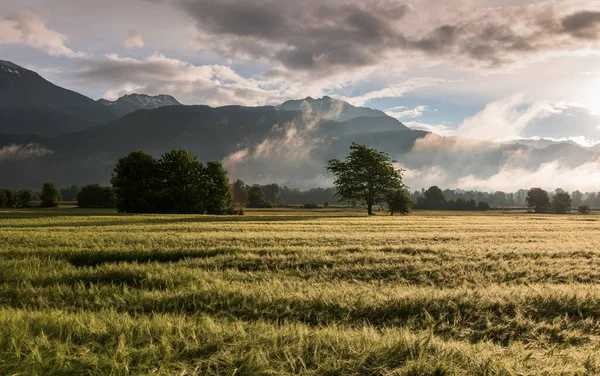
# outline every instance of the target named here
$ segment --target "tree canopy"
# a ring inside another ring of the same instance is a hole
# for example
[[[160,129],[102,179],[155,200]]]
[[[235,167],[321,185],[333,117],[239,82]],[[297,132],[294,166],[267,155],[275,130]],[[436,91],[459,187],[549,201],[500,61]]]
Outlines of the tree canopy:
[[[356,201],[365,203],[369,215],[371,215],[373,205],[383,203],[391,192],[404,188],[402,181],[401,170],[394,167],[393,162],[387,154],[353,142],[350,147],[351,153],[342,161],[335,159],[328,162],[327,170],[335,175],[334,185],[336,189],[336,196],[347,202]]]
[[[61,197],[59,189],[52,183],[44,183],[42,189],[40,197],[41,201],[41,207],[54,207],[58,206]]]
[[[116,191],[117,199],[117,207],[120,212],[145,213],[165,213],[224,214],[232,211],[232,202],[230,185],[226,172],[219,162],[208,162],[206,167],[191,153],[182,149],[176,149],[162,155],[159,160],[142,151],[133,152],[120,159],[115,167],[111,182]]]
[[[551,207],[550,201],[548,193],[544,190],[540,188],[533,188],[528,191],[526,200],[527,206],[531,210],[532,210],[536,213],[544,213],[548,211]]]

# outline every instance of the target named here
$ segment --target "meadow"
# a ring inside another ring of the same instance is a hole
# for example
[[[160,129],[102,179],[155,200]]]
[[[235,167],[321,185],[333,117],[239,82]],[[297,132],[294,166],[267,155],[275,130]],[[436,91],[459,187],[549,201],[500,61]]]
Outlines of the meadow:
[[[0,211],[0,375],[520,375],[600,375],[600,216],[540,215],[521,213],[485,213],[418,212],[406,217],[366,216],[363,212],[340,210],[247,211],[245,216],[121,215],[112,211],[62,208]]]

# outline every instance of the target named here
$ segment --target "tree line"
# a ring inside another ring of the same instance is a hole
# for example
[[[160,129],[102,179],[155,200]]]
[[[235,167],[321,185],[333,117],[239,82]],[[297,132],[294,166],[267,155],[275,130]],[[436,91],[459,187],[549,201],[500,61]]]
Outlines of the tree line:
[[[373,206],[386,206],[391,214],[407,214],[411,209],[434,210],[488,210],[492,207],[526,206],[535,213],[568,213],[575,207],[582,213],[589,213],[591,206],[600,206],[600,193],[583,193],[576,191],[571,194],[560,189],[550,193],[540,188],[519,191],[515,193],[443,190],[436,186],[410,193],[402,180],[402,170],[397,168],[387,154],[354,142],[350,147],[350,154],[343,160],[330,160],[325,168],[336,177],[332,188],[316,188],[306,191],[270,184],[249,186],[239,179],[230,184],[227,174],[220,162],[210,161],[203,165],[194,155],[183,149],[174,149],[157,159],[143,151],[134,151],[118,160],[111,178],[111,186],[107,187],[97,184],[59,189],[52,183],[44,184],[39,194],[30,190],[13,191],[0,189],[0,207],[29,207],[32,200],[39,199],[43,207],[57,206],[61,199],[72,200],[74,196],[81,208],[117,208],[120,212],[143,213],[235,214],[234,204],[251,208],[269,208],[286,205],[301,205],[306,208],[318,208],[320,203],[327,207],[330,202],[353,206],[364,205],[369,215],[373,214]]]

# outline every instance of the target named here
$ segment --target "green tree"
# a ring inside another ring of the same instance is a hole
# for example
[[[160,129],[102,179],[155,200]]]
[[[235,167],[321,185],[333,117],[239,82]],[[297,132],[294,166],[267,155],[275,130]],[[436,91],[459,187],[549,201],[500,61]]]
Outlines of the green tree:
[[[233,201],[237,204],[241,205],[245,205],[247,203],[248,197],[248,191],[247,187],[243,181],[239,179],[237,179],[232,185]]]
[[[58,206],[61,197],[59,189],[52,183],[44,183],[42,189],[40,197],[41,201],[41,207],[54,207]]]
[[[548,211],[551,207],[550,201],[548,193],[544,190],[540,188],[532,188],[528,191],[526,199],[527,207],[532,210],[536,213],[544,213]]]
[[[409,193],[404,189],[398,189],[389,193],[386,199],[388,207],[388,210],[392,216],[397,213],[402,215],[406,215],[410,213],[410,208],[412,203],[410,199]]]
[[[402,181],[401,171],[393,167],[393,162],[387,154],[353,142],[350,147],[351,153],[342,161],[335,159],[328,162],[327,170],[335,175],[334,185],[336,189],[336,197],[347,202],[358,201],[366,204],[368,214],[372,216],[372,209],[373,205],[385,202],[387,196],[393,191],[404,188]]]
[[[270,202],[275,206],[279,206],[283,205],[283,201],[281,195],[281,190],[278,184],[272,183],[274,184],[271,184],[265,185],[261,187],[263,191],[266,200]]]
[[[4,191],[6,196],[6,203],[5,207],[8,208],[12,208],[16,206],[16,197],[15,193],[11,190],[8,190],[8,189]]]
[[[31,191],[29,190],[20,190],[16,195],[16,206],[20,208],[25,208],[29,207],[33,196]]]
[[[146,213],[156,212],[155,204],[158,200],[159,188],[158,166],[156,161],[153,156],[143,151],[134,151],[124,157],[120,158],[116,165],[111,179],[111,183],[116,192],[117,200],[117,208],[119,212]]]
[[[232,212],[232,191],[227,174],[221,163],[212,161],[207,163],[205,170],[203,183],[205,187],[205,194],[204,205],[208,214],[223,214]]]
[[[78,207],[83,208],[114,208],[116,199],[114,189],[111,187],[105,187],[98,184],[88,185],[81,188],[76,198],[77,198]]]
[[[0,189],[0,208],[7,208],[8,199],[7,198],[6,190],[2,189]]]
[[[440,188],[436,186],[432,186],[424,192],[424,196],[418,203],[418,208],[422,209],[435,210],[443,210],[447,208],[448,203],[445,196],[444,192]]]
[[[160,210],[164,212],[177,213],[205,213],[205,208],[204,203],[206,196],[206,188],[204,179],[205,171],[201,162],[199,162],[196,156],[184,149],[175,149],[162,155],[158,162],[158,166],[160,182]]]
[[[566,192],[562,190],[557,190],[554,195],[552,199],[552,209],[555,214],[564,214],[570,212],[572,208],[572,201],[570,195]]]
[[[267,202],[264,197],[264,193],[259,185],[253,185],[248,191],[248,195],[247,208],[263,208],[267,206]]]

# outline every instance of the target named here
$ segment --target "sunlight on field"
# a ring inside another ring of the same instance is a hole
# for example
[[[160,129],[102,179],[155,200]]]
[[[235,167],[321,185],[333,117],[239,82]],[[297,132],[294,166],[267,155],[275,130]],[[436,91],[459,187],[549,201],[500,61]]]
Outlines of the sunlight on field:
[[[421,212],[405,217],[365,216],[363,212],[339,209],[312,211],[290,209],[246,212],[246,216],[119,215],[111,211],[87,211],[70,208],[51,210],[3,211],[0,220],[0,374],[176,375],[207,374],[447,374],[470,375],[497,374],[598,374],[600,368],[600,217],[536,215],[519,212],[494,214]]]

